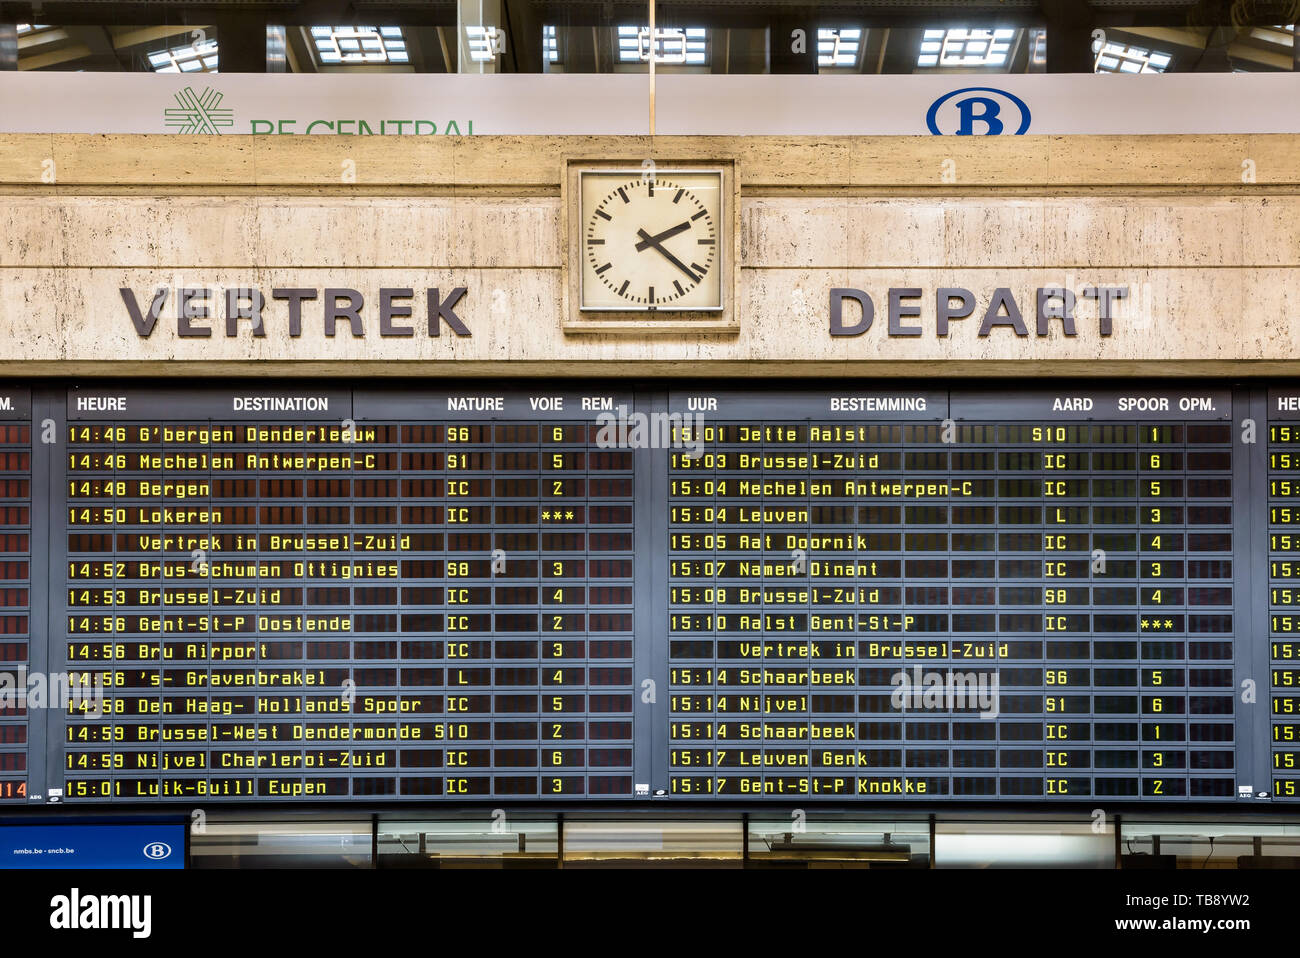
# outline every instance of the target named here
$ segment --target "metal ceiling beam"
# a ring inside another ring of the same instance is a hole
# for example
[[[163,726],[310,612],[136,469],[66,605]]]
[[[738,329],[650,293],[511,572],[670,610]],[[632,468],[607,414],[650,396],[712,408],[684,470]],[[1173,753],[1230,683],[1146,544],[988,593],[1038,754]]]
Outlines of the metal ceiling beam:
[[[162,43],[182,37],[186,40],[193,40],[193,31],[201,29],[214,36],[213,26],[208,23],[164,26],[136,27],[109,30],[112,41],[116,49],[122,50],[143,44]],[[167,45],[178,45],[172,42]]]
[[[20,69],[25,70],[39,70],[71,63],[89,56],[91,51],[83,44],[69,44],[63,47],[28,57],[23,57],[20,61]]]
[[[538,15],[537,6],[530,0],[503,0],[501,7],[502,15],[507,31],[506,53],[500,58],[499,69],[503,72],[530,73],[541,73],[543,69],[542,30],[543,24]]]
[[[68,26],[66,31],[74,41],[78,41],[89,50],[89,54],[82,62],[82,68],[108,72],[119,72],[130,68],[129,57],[128,62],[124,63],[113,38],[104,26]]]
[[[458,45],[455,41],[455,30],[454,26],[437,26],[432,28],[437,36],[440,50],[445,68],[445,72],[456,72],[458,67],[457,57],[458,53]]]
[[[924,31],[913,28],[890,28],[888,42],[883,52],[883,56],[879,56],[876,62],[879,72],[883,74],[912,74],[916,69],[917,59]]]
[[[26,34],[18,38],[18,70],[35,70],[63,66],[80,61],[92,54],[86,42],[79,42],[73,35],[74,27],[57,27]]]
[[[1046,73],[1093,73],[1092,31],[1098,27],[1094,12],[1084,0],[1043,0],[1042,6],[1046,17],[1047,40]]]
[[[1122,36],[1140,38],[1162,47],[1179,47],[1199,51],[1205,48],[1210,28],[1185,27],[1181,28],[1159,27],[1134,27],[1117,28],[1114,32]]]
[[[769,24],[769,67],[772,74],[816,74],[818,70],[818,25],[812,11],[801,11],[775,17]],[[680,5],[678,7],[679,16],[684,19]]]
[[[318,25],[340,23],[373,23],[383,25],[447,25],[455,23],[455,0],[426,0],[408,5],[399,3],[379,4],[352,3],[347,0],[315,0],[303,3],[289,2],[248,3],[238,2],[101,2],[47,2],[39,5],[40,13],[36,14],[30,1],[0,0],[0,22],[39,22],[45,24],[122,24],[155,25],[161,23],[199,24],[229,17],[258,19],[263,24],[290,25]]]
[[[778,20],[807,21],[818,27],[832,27],[858,23],[870,27],[894,26],[919,28],[947,21],[980,24],[985,22],[1008,26],[1042,23],[1043,19],[1036,2],[1022,6],[1013,5],[964,8],[959,13],[948,9],[920,8],[901,4],[895,9],[875,5],[851,4],[811,7],[801,3],[773,5],[685,3],[656,3],[657,18],[667,22],[712,28],[768,28]],[[539,4],[543,22],[564,25],[602,26],[645,18],[645,4],[569,4],[548,2]]]
[[[448,72],[442,54],[441,44],[435,27],[417,27],[402,30],[411,64],[417,73],[433,73]]]
[[[1228,45],[1227,51],[1228,59],[1259,64],[1278,71],[1292,71],[1294,67],[1294,54],[1280,49],[1276,51],[1267,49],[1242,42],[1233,42]]]
[[[19,60],[27,56],[41,52],[48,48],[69,44],[70,40],[68,32],[65,28],[53,28],[28,33],[19,37],[17,43]]]
[[[888,46],[890,31],[886,28],[873,31],[867,30],[863,33],[858,65],[856,71],[860,73],[871,74],[877,73],[879,64],[882,63]]]
[[[1250,37],[1248,27],[1238,33],[1236,38],[1227,42],[1224,53],[1230,61],[1237,60],[1258,64],[1276,70],[1290,71],[1294,69],[1295,55],[1295,45],[1290,48],[1281,43],[1274,44],[1262,39]],[[1180,49],[1193,51],[1192,56],[1198,58],[1211,39],[1212,28],[1187,27],[1182,29],[1153,27],[1131,27],[1114,31],[1117,35],[1147,41],[1154,46],[1167,52]],[[1188,54],[1184,52],[1177,55],[1185,58]]]
[[[1223,0],[1171,3],[1148,2],[1133,4],[1100,0],[1092,7],[1079,0],[1008,0],[973,3],[950,2],[941,6],[907,0],[815,5],[761,0],[744,3],[668,0],[659,7],[664,17],[687,18],[706,27],[766,27],[777,17],[812,15],[824,25],[855,19],[870,27],[935,25],[942,22],[993,23],[1009,26],[1044,25],[1060,7],[1081,3],[1098,26],[1130,24],[1177,27],[1188,24],[1231,25],[1234,14],[1241,23],[1242,5]],[[247,15],[271,24],[298,25],[369,22],[406,26],[455,24],[455,0],[383,0],[373,3],[362,0],[309,0],[305,2],[147,2],[106,3],[83,0],[45,2],[34,15],[32,0],[0,0],[0,23],[35,22],[58,24],[141,24],[210,22],[226,15]],[[537,21],[565,25],[601,25],[643,13],[646,0],[517,0],[511,7],[528,8]],[[1261,25],[1278,22],[1284,3],[1259,0],[1250,7],[1246,22]]]
[[[566,31],[560,41],[559,53],[561,58],[560,65],[566,73],[584,73],[595,72],[597,63],[595,45],[595,30],[584,28],[578,28]]]
[[[222,74],[239,73],[263,74],[268,72],[267,43],[267,25],[265,19],[259,16],[223,16],[216,19],[216,38],[219,45],[219,69]]]
[[[317,72],[317,66],[315,57],[312,52],[312,45],[310,37],[307,33],[305,28],[298,26],[286,27],[285,44],[286,48],[287,72],[296,74]]]
[[[1029,33],[1027,29],[1017,30],[1011,52],[1008,57],[1004,71],[1008,73],[1023,73],[1028,72],[1027,68],[1031,52]]]

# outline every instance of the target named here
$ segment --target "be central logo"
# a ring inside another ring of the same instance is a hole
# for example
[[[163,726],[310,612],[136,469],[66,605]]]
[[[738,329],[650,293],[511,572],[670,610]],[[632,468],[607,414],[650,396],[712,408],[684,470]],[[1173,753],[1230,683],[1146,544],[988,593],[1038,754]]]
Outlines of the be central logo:
[[[933,135],[1022,135],[1028,131],[1031,123],[1031,113],[1025,102],[1009,92],[991,87],[970,87],[949,92],[932,103],[926,115],[926,125]]]
[[[395,134],[418,135],[466,135],[474,133],[474,120],[468,117],[457,118],[395,117],[387,114],[319,117],[314,116],[288,117],[242,118],[237,126],[234,109],[221,106],[225,94],[210,86],[197,90],[190,85],[173,94],[174,105],[163,109],[163,123],[172,132],[183,134],[220,134],[228,129],[255,134],[300,134],[373,135]]]
[[[224,95],[210,87],[196,93],[192,87],[187,87],[173,95],[177,105],[164,109],[164,121],[166,126],[181,134],[220,134],[223,128],[234,126],[234,114],[232,109],[219,107]]]

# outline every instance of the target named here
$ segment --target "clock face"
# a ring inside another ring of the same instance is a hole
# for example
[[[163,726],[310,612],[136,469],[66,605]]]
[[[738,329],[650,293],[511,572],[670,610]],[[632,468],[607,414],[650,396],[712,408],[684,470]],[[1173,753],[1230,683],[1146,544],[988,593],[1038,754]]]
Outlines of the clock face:
[[[662,171],[650,177],[639,170],[582,172],[581,177],[581,308],[585,310],[620,310],[704,311],[722,309],[722,174],[718,171]]]

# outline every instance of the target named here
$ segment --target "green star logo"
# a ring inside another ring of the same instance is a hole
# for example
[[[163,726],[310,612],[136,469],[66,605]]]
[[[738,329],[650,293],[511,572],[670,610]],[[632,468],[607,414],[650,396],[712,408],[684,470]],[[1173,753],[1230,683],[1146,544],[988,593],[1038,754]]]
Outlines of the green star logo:
[[[230,127],[234,125],[233,109],[219,107],[224,95],[210,87],[196,94],[192,87],[188,86],[174,95],[178,106],[164,109],[165,125],[180,133],[220,134],[222,127]]]

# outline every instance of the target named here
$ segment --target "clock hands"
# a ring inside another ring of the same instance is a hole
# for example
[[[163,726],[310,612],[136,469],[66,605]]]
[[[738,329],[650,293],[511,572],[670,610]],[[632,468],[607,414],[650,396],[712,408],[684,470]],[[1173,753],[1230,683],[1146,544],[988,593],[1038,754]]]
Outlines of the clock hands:
[[[684,272],[693,282],[697,282],[701,279],[689,268],[664,247],[660,240],[689,228],[690,224],[686,222],[654,236],[649,235],[644,229],[638,229],[638,236],[642,237],[642,242],[636,245],[637,251],[643,251],[647,246],[653,248],[666,258],[670,262]]]
[[[690,228],[691,224],[690,221],[685,221],[679,224],[653,236],[648,236],[643,230],[639,230],[639,235],[644,237],[643,241],[635,245],[636,251],[640,252],[648,246],[656,246],[664,240],[680,233]]]

